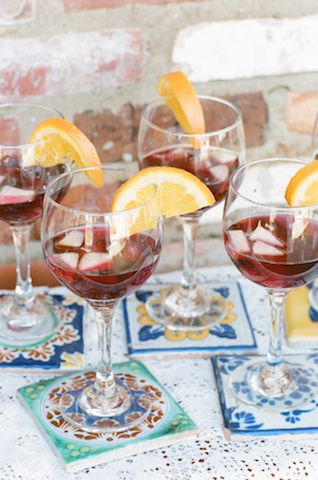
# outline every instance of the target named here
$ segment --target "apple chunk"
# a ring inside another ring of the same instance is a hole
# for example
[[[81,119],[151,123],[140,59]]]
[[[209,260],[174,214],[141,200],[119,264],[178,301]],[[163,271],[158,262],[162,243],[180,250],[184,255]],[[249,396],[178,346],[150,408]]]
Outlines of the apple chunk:
[[[76,269],[78,264],[79,254],[74,252],[64,252],[66,253],[62,253],[53,255],[53,259],[54,263],[62,264],[60,265],[69,269]]]
[[[270,244],[271,245],[277,247],[283,247],[284,243],[280,240],[269,230],[265,228],[259,223],[255,229],[249,236],[249,240],[252,241],[259,241]]]
[[[82,246],[84,239],[84,232],[81,230],[70,230],[70,231],[66,233],[64,237],[58,242],[58,245],[63,246],[67,246],[77,248]]]
[[[280,256],[284,255],[284,252],[274,246],[264,242],[260,241],[256,241],[253,245],[252,249],[254,254],[266,257],[264,256]]]
[[[0,194],[0,205],[18,204],[23,203],[32,202],[35,198],[35,191],[31,190],[27,190],[14,187],[7,185],[2,187]]]
[[[231,243],[235,250],[239,252],[246,253],[250,252],[251,249],[245,234],[242,230],[229,230],[228,233]]]
[[[79,269],[84,272],[92,271],[96,271],[109,270],[113,267],[113,261],[112,256],[107,253],[94,252],[90,252],[83,255],[80,261],[79,265]]]

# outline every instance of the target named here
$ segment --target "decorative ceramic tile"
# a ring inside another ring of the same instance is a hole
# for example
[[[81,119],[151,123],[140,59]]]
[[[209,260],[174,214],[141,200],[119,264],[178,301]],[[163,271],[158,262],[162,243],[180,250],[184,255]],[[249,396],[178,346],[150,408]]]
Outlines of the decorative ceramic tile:
[[[255,359],[255,356],[248,356],[239,355],[235,356],[215,356],[212,361],[219,397],[226,438],[235,440],[258,436],[279,435],[288,436],[297,434],[308,435],[318,433],[318,397],[301,406],[294,409],[279,411],[272,411],[254,407],[245,403],[240,402],[233,394],[228,386],[230,374],[243,364]],[[285,356],[289,361],[309,366],[317,373],[318,380],[318,354],[304,355],[299,354]],[[266,360],[266,357],[258,356],[257,360]],[[301,391],[296,393],[301,396]]]
[[[81,382],[83,383],[92,376],[92,372],[86,371],[71,375],[42,381],[19,389],[18,396],[39,426],[53,449],[63,463],[67,471],[74,472],[84,468],[137,453],[168,445],[186,438],[193,438],[198,432],[194,423],[158,381],[146,368],[142,363],[135,361],[130,361],[114,365],[114,371],[116,378],[124,385],[131,386],[142,393],[151,392],[151,409],[149,414],[142,422],[123,431],[101,433],[84,431],[71,425],[61,417],[59,406],[59,400],[65,389]]]
[[[292,290],[289,294],[286,301],[286,334],[287,340],[291,345],[296,346],[308,345],[309,346],[318,348],[318,312],[310,302],[310,288],[303,286]]]
[[[242,289],[239,283],[231,281],[223,282],[208,281],[205,285],[210,292],[221,296],[227,311],[226,316],[222,323],[216,324],[211,328],[202,330],[198,332],[190,332],[174,331],[156,323],[146,312],[145,303],[151,294],[165,288],[167,284],[147,284],[136,293],[123,300],[122,304],[128,347],[128,353],[132,356],[140,358],[147,354],[154,357],[163,355],[176,356],[194,356],[207,357],[216,352],[233,351],[247,351],[256,348],[256,343]]]
[[[0,367],[16,371],[37,371],[43,369],[52,371],[79,370],[85,367],[84,358],[83,324],[84,304],[79,298],[69,294],[64,295],[44,293],[45,301],[50,303],[60,321],[55,332],[40,342],[31,345],[15,347],[0,344]],[[4,296],[3,294],[0,298],[0,302]]]

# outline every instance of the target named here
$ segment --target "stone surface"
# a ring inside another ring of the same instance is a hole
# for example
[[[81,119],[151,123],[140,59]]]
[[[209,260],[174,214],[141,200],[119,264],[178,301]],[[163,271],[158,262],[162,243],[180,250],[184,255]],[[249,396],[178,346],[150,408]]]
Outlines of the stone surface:
[[[270,19],[256,18],[199,23],[188,26],[180,31],[177,36],[173,48],[172,59],[174,63],[180,66],[188,73],[191,80],[199,82],[205,82],[211,80],[224,80],[286,74],[300,72],[310,72],[318,69],[317,43],[318,45],[317,15],[310,15],[297,18],[286,18]]]
[[[318,92],[291,92],[288,96],[286,107],[286,114],[288,126],[291,131],[302,133],[312,133],[316,116],[318,112]]]
[[[95,88],[113,88],[129,84],[137,80],[142,74],[144,48],[142,34],[139,29],[127,28],[129,29],[104,29],[100,31],[92,31],[76,33],[68,33],[52,36],[45,40],[33,38],[2,38],[0,42],[0,99],[16,99],[27,96],[42,95],[67,95],[92,91]]]

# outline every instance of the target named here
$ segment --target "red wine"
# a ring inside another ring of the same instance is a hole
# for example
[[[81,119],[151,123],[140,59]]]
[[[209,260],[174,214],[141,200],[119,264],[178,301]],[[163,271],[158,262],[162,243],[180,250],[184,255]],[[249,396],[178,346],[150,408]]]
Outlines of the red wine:
[[[21,159],[17,156],[15,157],[11,156],[0,160],[0,220],[3,220],[12,225],[31,223],[41,216],[43,199],[45,191],[45,187],[49,178],[65,171],[65,165],[59,165],[45,169],[38,166],[22,168],[21,163]]]
[[[218,202],[224,198],[227,192],[229,184],[229,179],[233,171],[239,164],[238,154],[232,151],[214,147],[204,152],[200,150],[193,149],[193,147],[185,145],[175,145],[170,147],[165,147],[159,150],[154,151],[143,158],[141,162],[143,168],[153,166],[170,166],[187,170],[199,178],[211,191]]]
[[[318,223],[312,220],[303,220],[295,218],[293,214],[281,214],[273,218],[268,215],[260,216],[253,216],[240,220],[225,228],[224,233],[225,248],[234,263],[244,276],[258,284],[270,288],[282,289],[296,287],[312,281],[318,274]]]
[[[152,274],[158,261],[161,247],[160,242],[152,237],[150,232],[146,233],[138,233],[129,237],[119,238],[110,235],[109,230],[106,225],[98,225],[93,227],[79,227],[65,231],[48,240],[44,250],[47,263],[57,278],[74,293],[86,299],[98,301],[102,300],[107,301],[117,300],[137,290]]]

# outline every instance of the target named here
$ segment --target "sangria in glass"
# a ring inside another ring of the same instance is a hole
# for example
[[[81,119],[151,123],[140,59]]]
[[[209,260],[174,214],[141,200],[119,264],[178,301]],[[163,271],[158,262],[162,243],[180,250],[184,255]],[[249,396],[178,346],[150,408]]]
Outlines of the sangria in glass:
[[[215,205],[222,201],[227,193],[230,175],[245,159],[245,141],[241,113],[233,104],[226,100],[219,98],[199,95],[198,99],[202,108],[205,125],[205,133],[199,134],[185,133],[183,129],[163,100],[156,101],[148,105],[142,113],[139,132],[138,153],[140,168],[155,166],[171,166],[189,171],[202,181],[212,192],[216,200]],[[223,302],[212,295],[201,285],[197,284],[195,265],[195,244],[200,218],[210,207],[179,217],[183,227],[184,256],[182,277],[179,285],[174,285],[162,291],[160,295],[154,294],[147,302],[146,307],[151,317],[168,327],[178,330],[198,330],[203,329],[223,319],[224,315]]]
[[[308,365],[295,363],[283,358],[282,344],[284,327],[285,299],[290,289],[312,282],[318,275],[318,204],[291,208],[285,199],[286,188],[290,179],[307,162],[293,158],[274,158],[250,162],[240,167],[232,175],[224,212],[224,240],[226,249],[232,261],[242,274],[251,281],[267,289],[271,308],[269,348],[266,361],[261,361],[257,358],[235,369],[230,378],[230,386],[235,395],[242,401],[258,407],[276,410],[292,409],[312,399],[317,393],[318,379],[316,373]]]
[[[67,164],[61,164],[45,168],[39,166],[40,157],[46,153],[46,143],[44,139],[31,143],[29,139],[36,126],[43,120],[54,117],[62,117],[60,113],[50,108],[41,105],[22,103],[0,105],[0,220],[5,221],[11,228],[16,255],[16,268],[17,276],[15,294],[2,296],[0,306],[0,343],[4,345],[19,346],[26,344],[33,344],[44,339],[54,332],[58,324],[58,320],[51,306],[34,293],[30,273],[29,250],[29,240],[34,222],[41,217],[44,192],[49,179],[56,175],[65,171]]]
[[[116,212],[112,212],[112,204],[114,195],[120,186],[130,177],[130,173],[124,170],[102,166],[80,169],[60,175],[49,184],[45,196],[41,235],[44,255],[49,268],[59,281],[75,294],[88,301],[95,312],[98,335],[99,361],[96,374],[87,379],[85,384],[81,383],[71,391],[65,391],[61,397],[59,406],[62,416],[70,423],[84,430],[98,432],[112,430],[122,430],[143,421],[149,412],[151,402],[145,393],[132,388],[130,391],[123,385],[120,376],[116,378],[112,371],[111,352],[111,329],[115,308],[120,300],[140,288],[153,272],[159,259],[162,237],[162,225],[156,186],[150,184],[151,191],[148,200],[136,207]],[[95,187],[90,178],[102,171],[104,179],[104,186]],[[60,196],[67,185],[68,190],[66,196]]]

